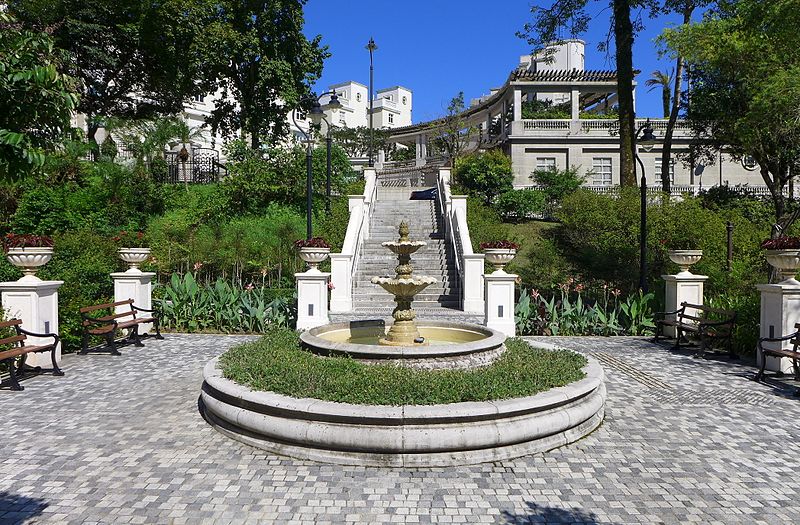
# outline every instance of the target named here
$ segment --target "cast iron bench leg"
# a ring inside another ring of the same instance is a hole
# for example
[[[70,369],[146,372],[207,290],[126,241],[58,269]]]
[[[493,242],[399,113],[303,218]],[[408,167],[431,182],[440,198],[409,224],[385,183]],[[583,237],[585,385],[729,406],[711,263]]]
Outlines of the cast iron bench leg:
[[[119,356],[122,354],[117,350],[115,340],[116,330],[112,330],[106,335],[106,339],[107,343],[110,348],[111,355]]]
[[[9,381],[12,391],[20,391],[25,390],[23,386],[19,384],[17,377],[16,363],[14,358],[11,358],[4,361],[8,363],[9,373]]]

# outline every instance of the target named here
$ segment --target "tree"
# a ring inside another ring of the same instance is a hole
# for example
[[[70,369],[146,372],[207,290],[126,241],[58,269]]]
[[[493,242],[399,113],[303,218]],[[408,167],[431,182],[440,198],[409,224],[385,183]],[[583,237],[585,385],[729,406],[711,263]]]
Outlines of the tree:
[[[353,128],[343,127],[332,127],[331,132],[331,137],[334,144],[342,148],[350,158],[358,158],[367,156],[369,150],[370,132],[368,127],[363,126]],[[375,150],[385,150],[387,147],[389,132],[385,129],[373,129]]]
[[[15,180],[43,165],[45,158],[45,149],[52,148],[61,142],[70,126],[71,113],[78,102],[75,80],[62,72],[64,56],[55,49],[52,38],[47,34],[23,29],[10,14],[0,11],[0,180]]]
[[[229,136],[240,131],[248,135],[251,148],[258,149],[264,140],[273,145],[287,134],[289,126],[286,116],[289,111],[299,106],[302,98],[310,93],[309,86],[322,76],[323,60],[330,56],[319,35],[309,41],[302,32],[304,23],[303,10],[306,0],[220,0],[215,3],[214,15],[204,32],[201,48],[203,63],[213,78],[213,86],[221,95],[210,118],[212,130]]]
[[[610,26],[615,46],[615,54],[617,74],[617,90],[619,113],[620,161],[620,181],[622,185],[635,186],[637,182],[635,175],[635,115],[633,97],[633,86],[634,76],[632,51],[636,28],[631,19],[631,8],[640,8],[648,5],[652,6],[653,0],[573,0],[567,1],[555,0],[549,8],[535,6],[530,8],[535,20],[525,24],[523,30],[517,34],[531,45],[534,53],[543,51],[548,45],[562,41],[560,36],[564,27],[575,37],[586,31],[589,23],[595,16],[589,12],[590,4],[609,2],[612,14]]]
[[[484,152],[476,153],[458,159],[455,165],[456,180],[467,189],[470,194],[483,198],[486,204],[491,204],[498,195],[513,189],[513,172],[510,158],[501,151],[496,149]]]
[[[720,0],[716,8],[707,13],[702,22],[664,31],[663,38],[671,52],[683,56],[693,81],[690,99],[684,98],[687,117],[696,134],[695,151],[708,155],[723,148],[737,160],[751,155],[759,165],[760,173],[772,196],[778,225],[772,233],[777,236],[788,228],[798,216],[786,214],[786,202],[783,191],[800,159],[800,58],[796,51],[800,45],[800,11],[795,0],[773,0],[769,2],[758,0]]]
[[[675,58],[676,62],[674,78],[674,85],[668,122],[662,146],[661,171],[662,190],[666,195],[670,194],[671,186],[670,173],[671,163],[672,141],[675,127],[679,113],[684,73],[684,59],[679,53]],[[665,12],[677,12],[682,15],[684,27],[691,22],[691,16],[695,9],[711,4],[712,0],[665,0]]]
[[[657,70],[652,73],[650,78],[645,81],[645,86],[651,88],[647,91],[652,91],[653,89],[660,88],[662,92],[662,98],[663,114],[664,118],[669,118],[671,110],[671,102],[673,77],[674,71],[664,72]]]
[[[448,106],[446,115],[440,119],[432,134],[431,144],[433,148],[441,150],[447,157],[451,166],[455,164],[457,158],[463,153],[475,131],[475,127],[468,127],[462,114],[465,110],[464,93],[459,91],[459,94],[451,100]]]
[[[195,49],[208,17],[213,11],[213,4],[206,0],[11,0],[8,7],[28,27],[36,29],[51,28],[56,47],[65,50],[70,55],[69,72],[81,81],[81,97],[77,110],[87,116],[88,138],[92,142],[105,117],[143,118],[180,112],[189,97],[208,92],[208,84],[202,82],[201,63]]]

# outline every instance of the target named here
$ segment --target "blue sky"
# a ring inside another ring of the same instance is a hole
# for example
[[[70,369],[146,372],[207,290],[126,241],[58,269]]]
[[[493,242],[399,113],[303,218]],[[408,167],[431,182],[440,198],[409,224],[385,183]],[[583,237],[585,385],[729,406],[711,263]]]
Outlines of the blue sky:
[[[306,9],[306,35],[321,34],[332,55],[325,63],[322,80],[314,87],[319,93],[330,84],[351,80],[369,84],[369,55],[365,47],[371,35],[379,47],[375,54],[375,89],[400,85],[410,88],[414,94],[413,121],[420,122],[441,116],[451,98],[463,90],[467,101],[501,85],[518,62],[518,56],[529,52],[528,44],[514,35],[530,17],[530,1],[508,0],[479,1],[475,0],[407,0],[400,2],[349,0],[309,0]],[[653,40],[663,28],[680,22],[678,15],[650,19],[642,13],[645,28],[637,38],[634,51],[634,66],[642,71],[638,78],[637,99],[638,116],[662,116],[660,90],[649,91],[642,85],[653,70],[672,68],[672,61],[660,60]],[[588,69],[611,69],[614,65],[596,47],[598,42],[605,40],[609,17],[607,8],[598,12],[588,34],[582,37],[587,42],[586,63]],[[595,2],[602,7],[608,2]]]

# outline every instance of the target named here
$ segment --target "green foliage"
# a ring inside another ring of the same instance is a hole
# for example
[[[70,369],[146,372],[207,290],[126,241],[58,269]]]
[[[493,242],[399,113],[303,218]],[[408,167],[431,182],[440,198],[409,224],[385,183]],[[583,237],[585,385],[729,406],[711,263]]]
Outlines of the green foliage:
[[[554,105],[551,100],[541,100],[536,99],[529,101],[522,102],[522,119],[571,119],[570,102]]]
[[[492,203],[497,195],[504,193],[513,189],[513,173],[511,165],[511,159],[500,150],[495,149],[490,151],[475,153],[458,159],[455,165],[455,179],[467,190],[470,195],[482,197],[487,204]]]
[[[734,351],[739,355],[748,356],[754,354],[760,334],[759,328],[760,320],[760,295],[753,289],[742,292],[722,293],[716,296],[710,297],[709,306],[726,310],[735,311],[737,315],[736,324],[733,331],[732,338]]]
[[[683,25],[665,31],[662,39],[673,53],[684,57],[692,79],[691,103],[687,108],[687,116],[700,140],[696,141],[694,152],[712,156],[722,147],[735,156],[751,155],[759,165],[762,177],[769,186],[775,187],[774,199],[776,216],[779,220],[784,213],[785,200],[781,192],[794,173],[800,153],[800,121],[797,117],[797,101],[800,97],[800,58],[797,53],[800,42],[800,11],[795,0],[739,0],[719,2],[716,9],[709,10],[701,23]]]
[[[541,214],[545,210],[546,196],[545,192],[535,189],[522,189],[516,190],[512,189],[499,195],[495,200],[494,207],[505,222],[517,222],[529,219],[535,215]]]
[[[175,272],[184,273],[195,271],[203,279],[215,279],[219,277],[241,286],[251,283],[273,286],[285,286],[295,271],[301,270],[301,263],[293,246],[294,241],[305,236],[304,218],[292,208],[272,205],[260,216],[246,216],[236,219],[214,222],[199,221],[186,210],[174,210],[151,221],[148,231],[152,250],[159,272],[169,275]]]
[[[545,196],[548,203],[551,207],[559,205],[565,198],[581,188],[585,180],[584,176],[579,175],[577,167],[574,166],[564,170],[552,169],[534,171],[531,177],[534,183],[538,185]]]
[[[171,2],[152,2],[136,0],[12,0],[8,8],[28,27],[50,30],[56,47],[69,54],[71,71],[81,80],[81,97],[77,110],[88,116],[90,142],[103,117],[115,116],[140,118],[157,114],[173,114],[181,111],[186,100],[192,96],[214,91],[204,79],[207,68],[196,51],[207,35],[207,22],[213,11],[208,3],[200,0],[183,1],[179,7]]]
[[[260,391],[268,391],[299,398],[308,398],[367,405],[425,405],[506,399],[531,395],[576,381],[584,377],[581,368],[587,363],[584,357],[566,350],[551,351],[532,348],[519,338],[506,340],[507,351],[490,366],[471,370],[445,370],[429,371],[394,365],[368,365],[346,357],[318,357],[300,348],[297,334],[289,330],[273,330],[260,340],[237,347],[222,355],[220,362],[225,377]]]
[[[258,149],[263,140],[275,145],[288,132],[287,109],[298,107],[302,97],[309,94],[309,86],[321,76],[324,61],[329,55],[319,36],[309,40],[303,33],[305,0],[262,0],[247,2],[236,0],[223,0],[215,3],[211,17],[205,25],[202,39],[197,45],[204,67],[214,84],[211,93],[219,89],[223,94],[212,113],[210,120],[213,129],[225,135],[232,135],[242,130],[248,134],[253,149]]]
[[[350,158],[365,157],[368,155],[370,142],[370,130],[367,126],[349,127],[341,126],[343,127],[332,127],[330,133],[333,145],[340,147]],[[388,143],[389,131],[386,129],[379,129],[373,128],[372,136],[373,151],[375,155],[380,150],[385,150],[389,148]],[[409,151],[406,149],[399,149],[395,148],[392,156],[392,160],[402,160],[396,157],[396,151]]]
[[[586,300],[580,291],[571,298],[568,285],[562,285],[560,299],[553,295],[548,301],[538,291],[523,289],[515,308],[515,319],[518,333],[522,335],[551,335],[572,336],[595,335],[607,336],[624,335],[640,335],[653,332],[655,326],[650,305],[654,294],[628,296],[624,301],[618,301],[615,294],[611,299],[608,292],[604,293],[602,300]]]
[[[45,149],[53,147],[62,139],[70,125],[71,113],[78,101],[75,80],[62,73],[64,58],[54,47],[52,38],[46,33],[21,29],[14,17],[0,10],[0,178],[6,181],[18,179],[43,165],[45,158]]]
[[[161,189],[147,177],[131,173],[127,168],[110,162],[81,163],[80,171],[75,177],[78,181],[67,181],[60,184],[53,184],[46,179],[30,180],[26,185],[26,190],[19,199],[17,208],[9,223],[16,233],[48,234],[86,229],[91,229],[108,234],[120,230],[144,230],[149,216],[163,212],[164,204]]]
[[[111,301],[113,297],[113,285],[109,274],[120,269],[121,263],[118,259],[115,246],[107,236],[88,230],[79,230],[54,235],[54,258],[37,274],[44,280],[61,280],[65,282],[59,289],[59,330],[65,351],[69,352],[79,350],[82,330],[79,308]]]
[[[481,243],[499,240],[514,240],[508,238],[509,230],[507,226],[501,222],[500,218],[496,211],[490,207],[485,205],[481,199],[469,197],[467,207],[467,220],[474,251],[478,252]]]
[[[275,326],[286,327],[293,325],[296,317],[296,298],[292,299],[292,289],[283,290],[281,295],[277,295],[275,290],[250,285],[244,288],[219,279],[213,284],[199,284],[192,273],[187,273],[182,276],[175,272],[165,287],[161,298],[156,300],[162,315],[162,326],[169,329],[192,332],[201,331],[218,331],[226,333],[265,333]]]
[[[306,163],[306,152],[304,148],[297,147],[289,151],[277,148],[264,151],[249,150],[242,141],[234,141],[228,148],[229,161],[228,163],[229,175],[222,183],[222,190],[227,200],[228,214],[235,216],[242,214],[263,214],[270,205],[276,202],[301,206],[305,205],[307,172]],[[337,146],[333,146],[331,152],[331,185],[333,194],[341,194],[348,183],[354,181],[356,176],[344,151]],[[315,198],[314,210],[324,209],[324,196],[326,191],[327,163],[325,147],[318,147],[312,151],[312,168],[313,190]]]

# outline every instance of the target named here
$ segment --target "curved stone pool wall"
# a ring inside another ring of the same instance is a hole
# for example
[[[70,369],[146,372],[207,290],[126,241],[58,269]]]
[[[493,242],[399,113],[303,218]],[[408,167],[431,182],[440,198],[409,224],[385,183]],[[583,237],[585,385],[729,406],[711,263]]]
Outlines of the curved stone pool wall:
[[[580,439],[598,427],[603,420],[606,395],[603,369],[593,358],[587,358],[586,377],[579,381],[528,397],[497,401],[460,403],[425,406],[368,406],[290,397],[269,392],[258,392],[223,378],[216,358],[205,366],[201,408],[207,420],[221,432],[244,443],[279,454],[298,458],[339,464],[408,467],[461,465],[496,461],[546,451]]]

